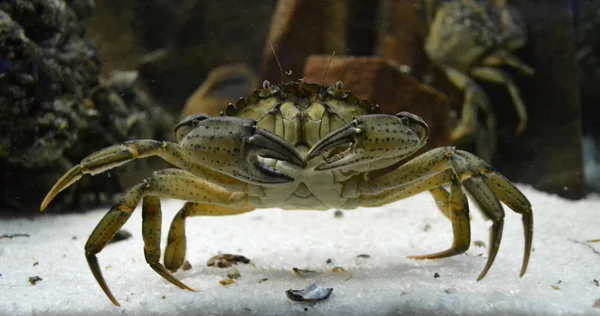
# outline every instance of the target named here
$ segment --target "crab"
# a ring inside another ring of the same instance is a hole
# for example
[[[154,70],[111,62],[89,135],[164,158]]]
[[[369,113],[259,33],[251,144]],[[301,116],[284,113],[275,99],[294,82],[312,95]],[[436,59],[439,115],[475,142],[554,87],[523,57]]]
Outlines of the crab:
[[[486,117],[486,128],[492,134],[495,128],[495,119],[490,107],[490,102],[485,92],[473,79],[477,79],[505,85],[514,104],[519,121],[516,128],[516,135],[522,134],[527,125],[527,111],[519,90],[510,73],[499,67],[504,66],[512,68],[525,75],[533,75],[534,69],[519,59],[513,52],[524,46],[527,40],[526,30],[518,11],[507,5],[505,0],[420,0],[419,11],[420,25],[425,37],[424,42],[424,49],[429,59],[441,69],[452,84],[464,92],[464,101],[460,121],[451,134],[451,140],[455,143],[474,134],[477,126],[478,109],[482,109]]]
[[[176,167],[157,171],[125,193],[102,219],[91,234],[85,246],[85,257],[95,278],[112,303],[119,306],[102,275],[97,256],[130,217],[141,200],[142,226],[145,258],[150,267],[166,280],[183,289],[194,291],[173,275],[184,263],[186,251],[185,220],[193,216],[221,216],[245,213],[261,208],[306,209],[317,210],[340,209],[348,210],[360,207],[378,207],[427,191],[431,193],[439,209],[452,223],[454,241],[448,249],[437,253],[410,257],[416,259],[439,259],[464,253],[470,246],[469,204],[464,191],[470,194],[485,216],[491,220],[489,257],[477,280],[484,277],[494,262],[501,240],[505,213],[501,201],[522,216],[525,247],[520,276],[526,272],[532,246],[533,216],[530,202],[513,184],[478,157],[453,147],[440,147],[408,159],[427,143],[430,127],[419,117],[406,111],[393,115],[382,114],[379,108],[343,89],[341,81],[330,87],[300,80],[274,85],[266,81],[248,97],[227,106],[220,116],[210,117],[204,114],[190,115],[173,128],[177,142],[149,140],[134,140],[100,150],[87,157],[58,180],[41,204],[43,211],[56,195],[85,175],[95,175],[137,159],[158,156]],[[171,222],[163,263],[161,263],[161,197],[179,199],[187,201]]]

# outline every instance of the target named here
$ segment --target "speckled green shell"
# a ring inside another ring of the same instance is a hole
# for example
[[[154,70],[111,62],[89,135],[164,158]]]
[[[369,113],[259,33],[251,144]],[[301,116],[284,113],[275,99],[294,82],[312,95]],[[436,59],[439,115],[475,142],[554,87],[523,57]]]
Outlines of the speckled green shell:
[[[248,98],[242,98],[234,104],[230,104],[221,115],[234,116],[254,119],[258,122],[258,126],[275,133],[290,143],[295,146],[305,145],[310,147],[320,139],[332,131],[352,121],[355,116],[382,113],[378,105],[371,105],[368,101],[360,99],[349,91],[344,90],[341,81],[332,87],[326,87],[319,84],[300,81],[289,82],[279,85],[271,85],[268,81],[264,81],[262,89],[255,90]]]

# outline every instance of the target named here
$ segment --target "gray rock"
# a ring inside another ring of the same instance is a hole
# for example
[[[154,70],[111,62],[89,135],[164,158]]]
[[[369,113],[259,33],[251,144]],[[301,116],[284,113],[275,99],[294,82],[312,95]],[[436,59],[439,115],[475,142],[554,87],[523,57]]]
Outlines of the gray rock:
[[[173,122],[169,115],[157,114],[160,110],[143,92],[134,80],[113,79],[103,82],[99,75],[100,64],[94,48],[85,38],[84,19],[90,14],[93,2],[89,0],[32,0],[8,0],[0,3],[0,183],[0,212],[15,210],[19,215],[38,208],[43,196],[66,170],[94,151],[128,139],[145,137],[162,138],[163,132],[170,129]],[[120,180],[114,177],[103,177],[86,186],[85,181],[59,197],[51,207],[68,210],[82,206],[92,206],[108,202],[113,194],[121,191]]]

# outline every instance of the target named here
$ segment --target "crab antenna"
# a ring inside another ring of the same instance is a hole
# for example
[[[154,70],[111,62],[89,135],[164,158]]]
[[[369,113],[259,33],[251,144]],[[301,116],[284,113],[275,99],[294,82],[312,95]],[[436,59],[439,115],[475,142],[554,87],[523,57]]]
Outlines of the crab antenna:
[[[323,73],[322,84],[321,83],[322,87],[325,83],[326,75],[330,66],[331,62],[332,64],[333,57],[335,56],[335,52],[334,50],[329,61],[326,67],[324,74]]]
[[[279,68],[281,77],[281,81],[283,84],[284,80],[284,72],[281,65],[276,53],[273,46],[271,42],[269,40],[269,44],[274,56]]]

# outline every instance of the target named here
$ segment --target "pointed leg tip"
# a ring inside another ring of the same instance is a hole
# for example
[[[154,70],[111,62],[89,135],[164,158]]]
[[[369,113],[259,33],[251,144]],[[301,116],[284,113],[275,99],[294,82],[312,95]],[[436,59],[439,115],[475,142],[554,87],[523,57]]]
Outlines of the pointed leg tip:
[[[54,197],[54,195],[52,195],[49,193],[44,199],[41,204],[40,207],[40,212],[43,212],[47,207]]]
[[[477,281],[481,281],[487,274],[488,273],[491,266],[491,264],[485,267],[484,268],[477,278]]]
[[[117,307],[121,307],[120,303],[113,297],[114,298],[110,298],[111,302]]]
[[[481,281],[487,274],[488,270],[486,268],[485,270],[481,272],[479,276],[477,277],[477,281]]]
[[[527,267],[526,265],[521,269],[520,274],[521,275],[519,275],[521,279],[526,273]]]

